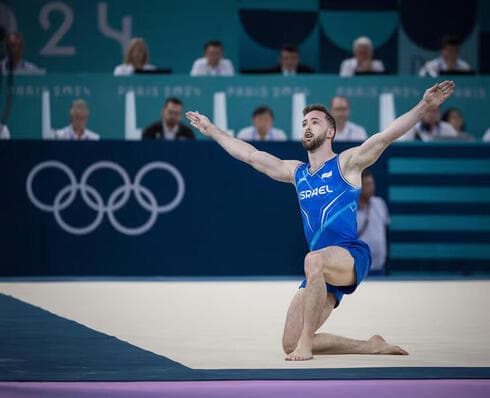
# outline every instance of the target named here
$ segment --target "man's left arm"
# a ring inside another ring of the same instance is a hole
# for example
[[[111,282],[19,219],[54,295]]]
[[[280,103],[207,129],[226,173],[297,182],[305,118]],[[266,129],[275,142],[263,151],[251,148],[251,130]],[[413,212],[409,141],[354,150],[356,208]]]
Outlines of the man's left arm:
[[[346,170],[360,172],[374,163],[381,155],[388,146],[402,136],[414,126],[420,119],[425,111],[430,107],[437,107],[451,95],[454,89],[454,82],[450,81],[444,81],[426,90],[422,100],[414,107],[406,113],[394,120],[385,130],[370,137],[361,145],[343,152],[341,160],[344,165]]]

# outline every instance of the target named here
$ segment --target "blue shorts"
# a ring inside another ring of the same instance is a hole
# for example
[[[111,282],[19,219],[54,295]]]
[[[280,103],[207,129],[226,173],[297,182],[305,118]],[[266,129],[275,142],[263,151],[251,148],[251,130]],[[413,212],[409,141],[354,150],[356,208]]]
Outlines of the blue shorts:
[[[327,292],[332,293],[336,299],[335,309],[339,305],[344,294],[349,294],[353,293],[368,273],[371,265],[371,254],[368,246],[364,242],[360,241],[359,242],[355,242],[351,245],[335,245],[342,247],[348,251],[354,259],[354,267],[356,275],[356,283],[350,286],[336,286],[326,283]],[[299,288],[306,288],[306,278],[301,284]]]

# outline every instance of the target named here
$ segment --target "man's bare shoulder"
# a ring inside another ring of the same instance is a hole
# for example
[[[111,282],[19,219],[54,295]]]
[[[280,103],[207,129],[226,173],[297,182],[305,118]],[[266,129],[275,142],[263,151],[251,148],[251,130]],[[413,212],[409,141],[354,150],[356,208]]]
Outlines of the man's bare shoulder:
[[[360,147],[356,146],[348,149],[344,151],[339,154],[339,164],[340,170],[345,179],[351,184],[357,187],[359,187],[361,183],[361,174],[362,170],[359,170],[357,163],[355,159],[358,153]]]

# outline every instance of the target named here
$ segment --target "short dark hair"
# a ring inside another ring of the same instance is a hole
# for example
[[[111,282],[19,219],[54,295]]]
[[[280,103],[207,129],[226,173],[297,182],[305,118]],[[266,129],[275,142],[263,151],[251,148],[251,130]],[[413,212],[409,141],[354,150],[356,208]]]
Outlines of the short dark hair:
[[[169,97],[165,100],[164,104],[164,108],[165,107],[170,103],[176,104],[182,106],[183,106],[183,102],[178,98],[174,97]]]
[[[206,51],[208,47],[221,47],[219,48],[223,49],[223,45],[221,41],[215,40],[211,40],[207,42],[206,42],[204,46],[204,51]]]
[[[335,136],[336,132],[336,124],[335,120],[328,110],[324,105],[320,104],[310,104],[312,105],[307,105],[303,110],[303,116],[306,116],[309,112],[314,111],[319,111],[324,112],[328,123],[330,127],[334,129],[334,135],[332,138],[332,140]]]
[[[447,122],[449,122],[449,120],[451,113],[455,112],[459,113],[462,119],[463,119],[463,123],[461,127],[464,132],[466,129],[463,116],[461,111],[457,108],[453,108],[455,107],[451,108],[448,108],[442,115],[441,120]]]
[[[252,114],[252,118],[254,118],[259,115],[265,114],[269,114],[273,119],[274,117],[274,115],[272,110],[270,107],[263,105],[261,106],[260,106],[255,109],[254,110]]]
[[[299,54],[299,51],[298,46],[295,45],[290,43],[289,43],[282,45],[281,50],[281,51],[285,51]]]
[[[443,48],[447,46],[461,46],[461,41],[459,37],[460,36],[452,35],[445,35],[442,39],[441,44],[441,48]]]

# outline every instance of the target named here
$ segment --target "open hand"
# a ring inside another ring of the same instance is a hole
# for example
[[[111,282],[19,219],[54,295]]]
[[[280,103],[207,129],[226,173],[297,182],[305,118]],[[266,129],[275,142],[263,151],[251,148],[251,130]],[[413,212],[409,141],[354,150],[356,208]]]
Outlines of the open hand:
[[[438,107],[441,104],[453,93],[455,85],[453,81],[446,80],[441,83],[436,84],[430,88],[425,91],[423,98],[426,103],[430,106],[434,106]]]
[[[190,111],[185,113],[187,118],[190,122],[192,126],[196,128],[203,134],[209,136],[210,134],[210,129],[212,125],[212,124],[206,116],[199,114],[199,112],[195,111]]]

